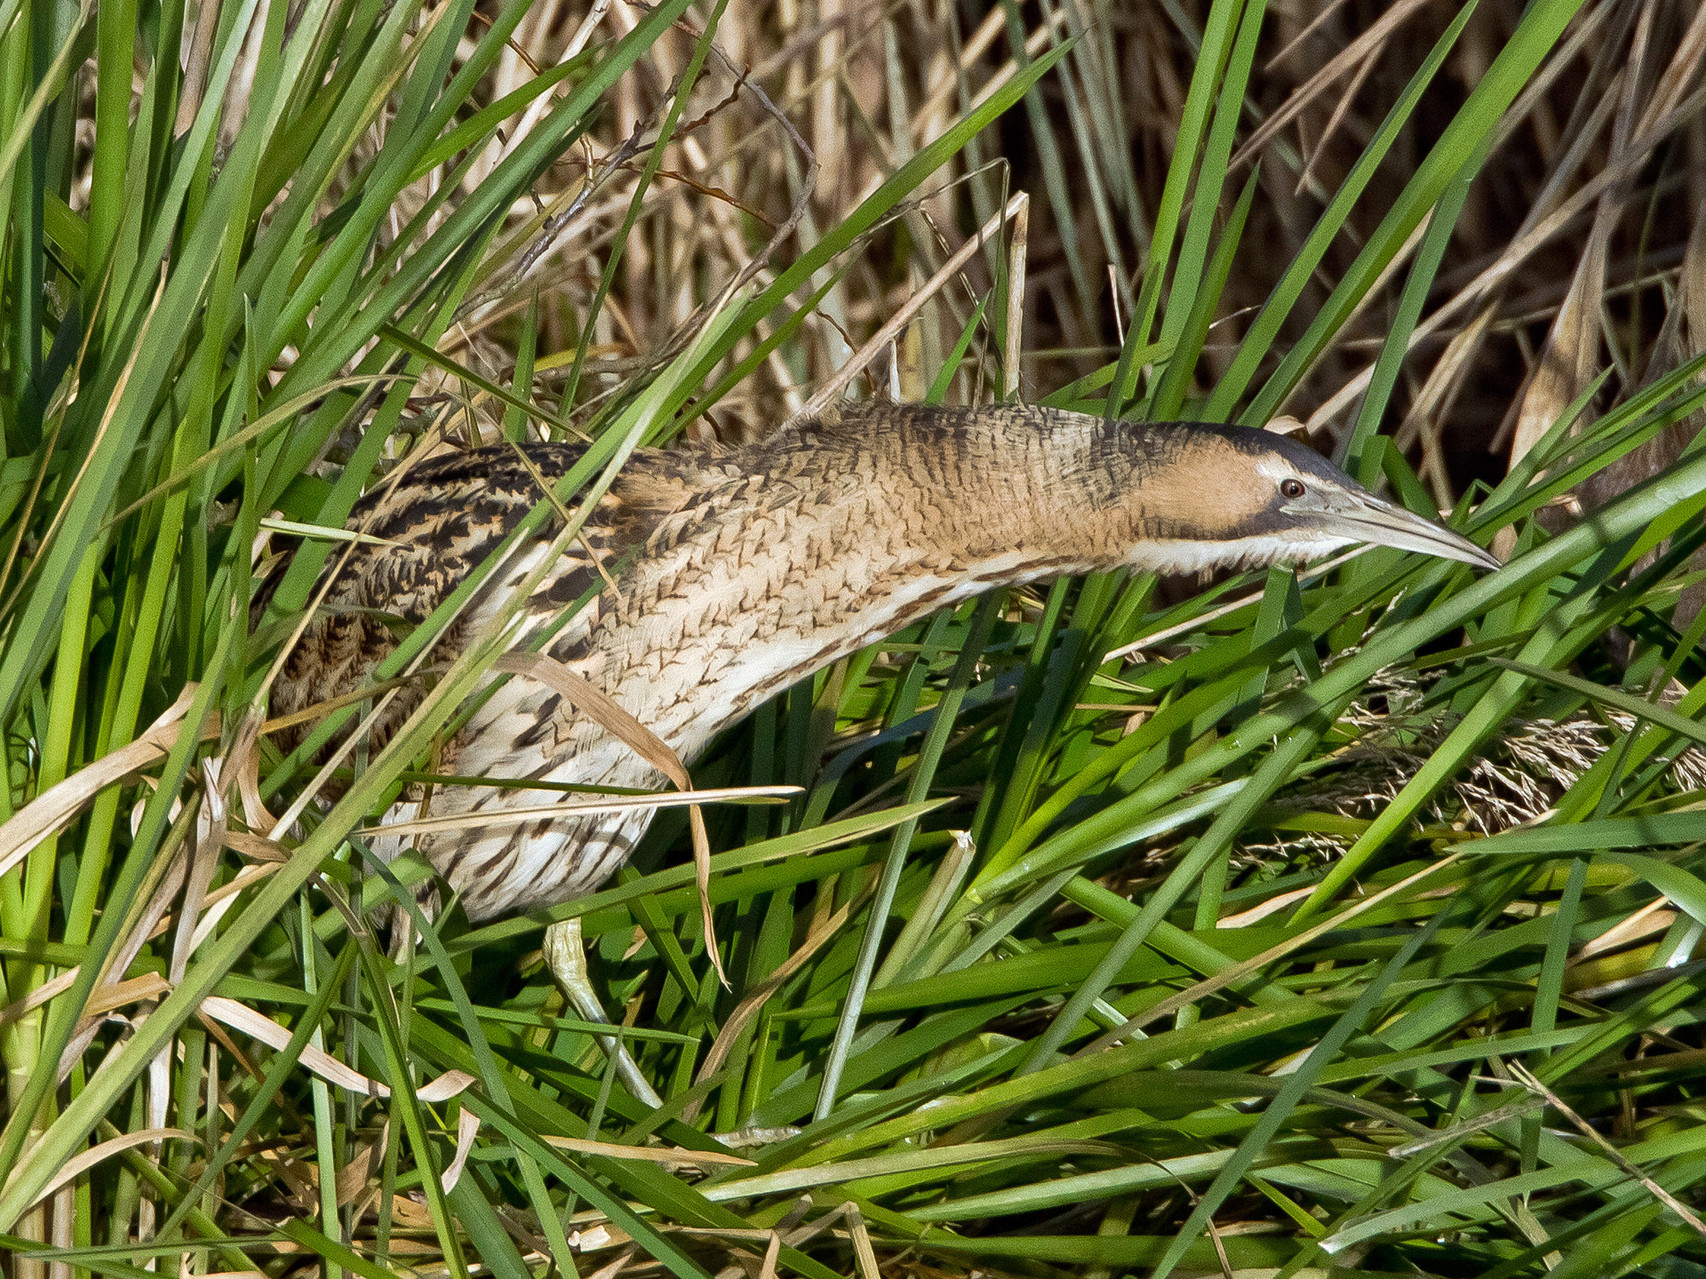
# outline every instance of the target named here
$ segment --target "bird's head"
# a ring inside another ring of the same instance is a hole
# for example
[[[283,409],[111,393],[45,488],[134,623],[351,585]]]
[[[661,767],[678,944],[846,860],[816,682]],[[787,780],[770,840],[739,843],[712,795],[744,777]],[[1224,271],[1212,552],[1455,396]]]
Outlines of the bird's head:
[[[1213,425],[1120,423],[1121,447],[1132,470],[1115,501],[1125,506],[1133,534],[1126,562],[1133,567],[1172,574],[1214,568],[1243,568],[1313,559],[1358,543],[1381,545],[1497,569],[1501,562],[1465,538],[1403,508],[1377,498],[1333,464],[1300,443],[1273,432]]]

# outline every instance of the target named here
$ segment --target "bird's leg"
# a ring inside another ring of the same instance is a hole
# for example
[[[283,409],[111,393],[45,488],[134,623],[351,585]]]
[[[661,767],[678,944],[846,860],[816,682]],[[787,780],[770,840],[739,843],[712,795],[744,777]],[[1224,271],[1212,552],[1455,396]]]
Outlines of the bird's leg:
[[[410,912],[403,903],[394,900],[383,910],[389,937],[388,956],[395,963],[402,965],[415,953],[420,936]],[[432,922],[438,919],[442,905],[436,882],[430,880],[416,889],[416,901],[425,920]]]
[[[545,963],[572,1006],[587,1021],[611,1024],[592,986],[586,965],[580,919],[576,917],[552,924],[546,930],[542,945]],[[664,1103],[639,1069],[618,1036],[596,1034],[595,1039],[612,1060],[619,1078],[635,1098],[651,1108],[660,1108]]]

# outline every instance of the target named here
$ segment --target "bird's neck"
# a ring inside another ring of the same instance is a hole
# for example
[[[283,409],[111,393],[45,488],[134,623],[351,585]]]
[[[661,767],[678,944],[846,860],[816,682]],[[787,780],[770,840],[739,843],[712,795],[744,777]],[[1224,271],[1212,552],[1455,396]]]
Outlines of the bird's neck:
[[[599,679],[630,711],[687,756],[771,694],[933,612],[991,589],[1119,565],[1127,552],[1119,531],[1098,515],[1110,469],[1095,453],[1095,420],[1076,418],[1045,431],[1019,420],[1011,431],[955,430],[952,421],[931,430],[857,429],[864,421],[780,439],[723,457],[692,481],[693,496],[656,526],[589,641]]]

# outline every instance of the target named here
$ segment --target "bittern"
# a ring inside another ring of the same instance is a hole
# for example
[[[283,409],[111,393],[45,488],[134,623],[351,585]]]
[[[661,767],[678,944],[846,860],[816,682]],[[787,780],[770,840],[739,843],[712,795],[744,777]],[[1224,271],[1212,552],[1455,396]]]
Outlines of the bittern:
[[[536,632],[598,584],[605,556],[616,580],[572,618],[545,650],[607,694],[690,762],[716,735],[777,691],[933,612],[993,588],[1118,567],[1172,574],[1308,560],[1356,543],[1370,543],[1497,568],[1498,560],[1462,537],[1371,494],[1306,446],[1273,432],[1215,425],[1131,423],[1022,405],[965,409],[874,405],[787,429],[753,445],[637,450],[584,526],[584,537],[556,560],[525,604]],[[350,522],[389,544],[356,546],[286,665],[273,693],[274,713],[292,713],[358,689],[399,640],[385,614],[419,624],[543,496],[537,476],[555,482],[583,455],[578,445],[532,443],[489,447],[428,461],[357,508]],[[628,857],[652,813],[633,811],[503,824],[479,823],[414,840],[474,920],[555,905],[595,891]],[[445,774],[655,789],[664,780],[654,767],[549,688],[517,676],[489,696],[445,746]],[[549,550],[552,534],[543,530],[493,578],[439,642],[434,661],[451,660]],[[537,804],[526,789],[444,785],[432,793],[434,815],[485,813]],[[377,750],[424,694],[402,693],[370,732]],[[560,931],[546,938],[555,970],[577,949]],[[572,992],[584,1015],[597,1009],[583,985]],[[414,817],[418,801],[399,803],[392,818]],[[375,849],[394,856],[402,839]]]

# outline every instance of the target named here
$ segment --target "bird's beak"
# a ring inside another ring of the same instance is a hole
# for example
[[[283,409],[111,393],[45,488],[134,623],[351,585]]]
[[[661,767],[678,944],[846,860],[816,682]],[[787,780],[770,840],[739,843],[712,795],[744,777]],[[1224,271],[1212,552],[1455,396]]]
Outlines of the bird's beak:
[[[1457,534],[1403,508],[1364,494],[1354,494],[1349,501],[1325,518],[1335,534],[1362,542],[1460,561],[1490,569],[1502,568],[1501,561],[1485,550]]]

